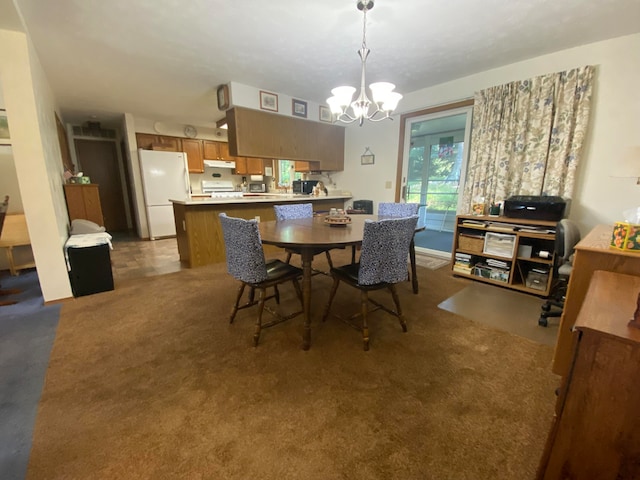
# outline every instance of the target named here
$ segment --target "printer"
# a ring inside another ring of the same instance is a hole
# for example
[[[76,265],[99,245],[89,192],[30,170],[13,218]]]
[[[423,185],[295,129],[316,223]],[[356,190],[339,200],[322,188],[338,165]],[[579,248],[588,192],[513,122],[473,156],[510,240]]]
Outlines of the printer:
[[[554,221],[560,221],[564,216],[567,202],[562,197],[556,196],[511,196],[505,200],[503,216],[522,219]]]

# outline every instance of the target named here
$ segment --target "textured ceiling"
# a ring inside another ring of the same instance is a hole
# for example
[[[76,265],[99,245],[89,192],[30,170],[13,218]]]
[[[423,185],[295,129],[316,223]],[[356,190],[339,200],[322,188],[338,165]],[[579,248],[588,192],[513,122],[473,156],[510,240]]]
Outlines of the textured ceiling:
[[[361,44],[362,13],[356,9],[356,0],[324,0],[312,2],[296,0],[135,0],[90,1],[86,0],[15,0],[66,120],[80,122],[95,118],[107,122],[125,111],[152,119],[211,125],[224,115],[216,109],[215,90],[218,85],[232,81],[317,102],[324,102],[334,85],[359,83],[359,59],[356,53]],[[385,80],[395,83],[399,92],[406,93],[499,66],[575,46],[640,31],[640,1],[636,0],[454,0],[437,2],[421,0],[376,0],[367,21],[367,43],[371,51],[367,65],[367,83]],[[12,0],[0,0],[0,15],[11,7]]]

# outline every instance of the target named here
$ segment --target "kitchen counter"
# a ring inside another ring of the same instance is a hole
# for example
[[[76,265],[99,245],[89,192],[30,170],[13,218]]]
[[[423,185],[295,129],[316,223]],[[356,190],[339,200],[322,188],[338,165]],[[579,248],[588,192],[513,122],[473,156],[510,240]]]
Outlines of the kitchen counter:
[[[316,197],[311,195],[297,194],[244,193],[243,197],[219,198],[213,198],[209,195],[201,194],[192,194],[190,198],[180,199],[170,199],[171,203],[182,205],[202,205],[204,204],[213,205],[244,204],[267,203],[296,203],[319,202],[334,200],[347,200],[352,198],[350,194],[343,195],[321,196]]]
[[[196,194],[184,199],[172,199],[180,260],[190,267],[196,267],[214,263],[225,262],[225,249],[219,214],[223,212],[232,217],[265,221],[275,220],[274,205],[289,203],[312,203],[314,212],[327,212],[332,208],[344,209],[346,201],[352,199],[350,195],[315,196],[291,194],[249,194],[243,197],[227,198],[213,198],[209,196],[200,196]],[[279,251],[277,247],[264,245],[266,255]]]

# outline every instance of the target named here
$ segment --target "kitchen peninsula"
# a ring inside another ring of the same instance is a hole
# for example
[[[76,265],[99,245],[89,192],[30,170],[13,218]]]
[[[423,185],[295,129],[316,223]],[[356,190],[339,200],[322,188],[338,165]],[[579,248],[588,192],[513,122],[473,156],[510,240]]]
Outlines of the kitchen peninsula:
[[[276,220],[273,205],[288,203],[312,203],[314,212],[326,212],[333,208],[344,208],[345,201],[351,198],[350,194],[323,196],[316,197],[307,195],[265,194],[267,195],[254,195],[232,198],[193,197],[184,199],[171,199],[174,212],[178,248],[181,262],[185,263],[191,268],[225,261],[225,253],[224,240],[218,215],[223,212],[230,216],[248,219],[258,218],[262,221]],[[264,246],[266,251],[277,251],[277,247]]]

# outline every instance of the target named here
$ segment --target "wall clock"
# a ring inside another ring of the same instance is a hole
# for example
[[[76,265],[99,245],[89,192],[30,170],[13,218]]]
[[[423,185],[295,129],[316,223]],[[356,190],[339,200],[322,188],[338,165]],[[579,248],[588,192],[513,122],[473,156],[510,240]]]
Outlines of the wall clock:
[[[229,92],[228,85],[225,84],[218,87],[217,92],[217,102],[219,110],[225,110],[229,108]]]
[[[197,131],[195,127],[190,125],[186,125],[184,129],[184,133],[186,137],[191,138],[195,138],[197,134]]]

